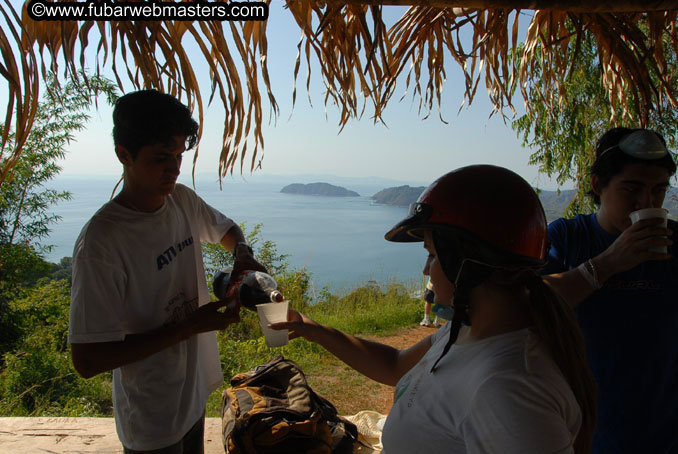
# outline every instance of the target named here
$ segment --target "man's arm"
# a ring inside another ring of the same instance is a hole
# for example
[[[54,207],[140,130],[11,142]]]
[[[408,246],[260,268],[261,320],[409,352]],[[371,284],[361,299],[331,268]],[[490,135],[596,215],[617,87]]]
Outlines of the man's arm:
[[[227,250],[232,252],[235,256],[235,260],[232,275],[232,279],[239,275],[241,271],[248,270],[267,272],[266,268],[255,259],[250,248],[246,246],[244,234],[238,225],[234,224],[221,239],[220,244]]]
[[[544,281],[569,304],[573,308],[577,306],[595,291],[596,287],[592,286],[577,268],[564,272],[543,276]],[[612,275],[598,271],[601,267],[597,267],[599,285],[602,285]],[[593,259],[594,265],[600,262],[599,255]]]
[[[296,311],[290,310],[288,314],[288,321],[272,324],[271,327],[275,329],[290,329],[290,338],[303,337],[322,346],[353,369],[378,382],[393,386],[397,384],[398,380],[420,360],[431,347],[431,336],[426,337],[410,348],[405,350],[399,350],[393,347],[353,336],[327,326],[318,323]]]
[[[148,332],[128,335],[122,341],[93,343],[72,343],[71,348],[73,365],[78,373],[86,379],[96,375],[145,358],[200,333],[225,329],[229,325],[239,321],[238,308],[233,309],[227,307],[228,299],[202,305],[186,319],[174,325],[159,328]],[[219,311],[223,306],[228,308],[223,312]]]
[[[235,247],[237,243],[245,243],[246,240],[242,231],[240,227],[235,223],[224,235],[221,239],[220,242],[225,249],[230,252],[236,253],[241,251],[235,251]],[[247,248],[243,246],[239,246],[239,249],[246,250]]]
[[[637,222],[624,230],[609,248],[591,259],[591,263],[587,267],[591,275],[596,277],[597,284],[601,286],[614,275],[631,269],[648,260],[668,260],[672,255],[648,251],[651,247],[665,245],[670,246],[673,241],[664,237],[672,234],[671,230],[658,226],[662,220],[654,219],[648,219]],[[568,271],[544,276],[545,282],[551,286],[571,307],[575,307],[594,292],[597,288],[588,281],[577,268]]]

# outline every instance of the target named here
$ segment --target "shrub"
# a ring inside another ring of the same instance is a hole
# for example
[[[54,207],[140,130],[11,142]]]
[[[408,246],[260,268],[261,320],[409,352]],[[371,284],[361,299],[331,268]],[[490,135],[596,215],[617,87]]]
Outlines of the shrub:
[[[0,375],[0,415],[60,416],[105,415],[111,414],[110,374],[104,374],[89,380],[82,379],[72,367],[67,342],[70,287],[66,280],[56,281],[42,281],[28,292],[27,297],[11,302],[12,310],[20,316],[24,335],[16,350],[4,356],[5,366]]]

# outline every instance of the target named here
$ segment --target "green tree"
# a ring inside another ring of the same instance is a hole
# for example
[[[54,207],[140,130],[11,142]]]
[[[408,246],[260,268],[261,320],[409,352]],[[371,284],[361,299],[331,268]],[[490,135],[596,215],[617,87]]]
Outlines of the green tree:
[[[3,354],[14,349],[16,342],[20,339],[22,332],[19,316],[8,306],[12,300],[25,294],[24,283],[47,271],[49,265],[45,263],[33,247],[25,244],[17,244],[12,246],[0,245],[0,370],[4,362]]]
[[[59,280],[63,279],[67,280],[70,284],[72,281],[72,257],[62,257],[58,264],[52,264],[51,267],[49,277],[53,280]]]
[[[272,276],[282,275],[289,270],[289,264],[287,259],[290,255],[279,253],[274,242],[270,240],[264,240],[261,235],[262,224],[255,224],[251,231],[248,231],[246,223],[241,223],[240,227],[244,234],[247,242],[254,250],[256,260],[264,266]],[[207,282],[211,283],[214,276],[220,271],[233,266],[234,260],[231,251],[228,251],[219,244],[205,243],[201,244]]]
[[[49,213],[48,208],[57,203],[70,198],[70,193],[44,188],[45,183],[54,178],[62,169],[57,162],[65,157],[66,148],[73,139],[75,133],[85,128],[89,118],[88,111],[94,99],[102,92],[111,104],[116,96],[116,88],[111,82],[104,78],[94,76],[89,78],[87,87],[71,80],[63,86],[52,76],[30,134],[23,146],[23,152],[15,167],[11,182],[0,186],[0,244],[11,245],[19,243],[35,244],[49,233],[49,225],[59,220],[59,217]],[[13,152],[12,145],[16,134],[10,133],[7,155],[11,156]],[[4,130],[4,125],[0,124],[0,135]]]
[[[88,380],[82,378],[73,370],[67,343],[70,297],[70,284],[65,280],[54,280],[44,279],[27,291],[26,296],[10,303],[13,312],[21,322],[24,335],[14,350],[5,354],[6,367],[0,373],[0,415],[23,416],[92,416],[109,415],[112,407],[110,391],[110,372]]]
[[[8,309],[9,301],[25,295],[25,289],[43,275],[49,273],[51,266],[42,259],[42,255],[48,248],[39,242],[48,235],[50,226],[60,219],[50,212],[50,207],[71,197],[69,193],[46,188],[45,184],[61,171],[58,161],[64,158],[67,147],[76,132],[84,128],[89,118],[88,109],[99,94],[105,94],[110,103],[116,98],[116,87],[106,79],[94,76],[89,78],[87,86],[71,81],[61,86],[52,75],[29,136],[23,146],[23,152],[18,159],[12,178],[0,186],[0,354],[9,350],[19,334],[16,321]],[[11,156],[16,138],[15,132],[9,132],[8,152],[2,156]],[[4,131],[4,125],[0,124],[0,136]],[[4,165],[4,161],[11,158],[2,158],[0,166]]]
[[[584,196],[590,189],[589,169],[593,161],[596,140],[608,129],[620,126],[641,127],[641,118],[634,102],[628,101],[629,110],[612,109],[609,100],[610,95],[600,83],[601,75],[595,38],[589,33],[585,33],[578,45],[573,39],[561,52],[579,52],[582,57],[570,70],[566,84],[562,87],[545,86],[538,65],[532,75],[527,102],[531,107],[531,114],[522,116],[512,122],[512,127],[525,146],[533,150],[528,163],[538,166],[539,170],[549,177],[555,177],[559,185],[571,180],[576,182],[576,196],[567,208],[565,215],[593,211],[593,202]],[[678,109],[665,99],[662,104],[653,106],[648,127],[662,133],[674,150],[677,144],[676,134],[678,130]],[[678,84],[678,72],[675,55],[668,62],[673,85]],[[630,99],[632,93],[622,94]],[[557,110],[550,106],[561,106]],[[561,96],[563,90],[566,97]]]

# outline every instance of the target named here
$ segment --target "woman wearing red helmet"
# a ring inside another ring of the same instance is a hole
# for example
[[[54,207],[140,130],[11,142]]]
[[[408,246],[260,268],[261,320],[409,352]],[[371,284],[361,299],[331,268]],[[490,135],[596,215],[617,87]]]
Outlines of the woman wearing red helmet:
[[[350,366],[376,381],[396,386],[393,406],[385,424],[382,439],[385,454],[420,452],[433,453],[589,453],[595,417],[595,385],[586,363],[583,339],[572,310],[559,300],[538,276],[538,270],[545,264],[547,227],[543,209],[534,190],[520,176],[504,168],[480,164],[452,171],[432,183],[412,206],[407,217],[385,234],[388,241],[423,241],[428,254],[424,272],[436,288],[434,312],[452,322],[405,351],[362,339],[317,323],[294,310],[289,312],[289,321],[271,327],[290,330],[290,338],[301,337],[320,344]]]

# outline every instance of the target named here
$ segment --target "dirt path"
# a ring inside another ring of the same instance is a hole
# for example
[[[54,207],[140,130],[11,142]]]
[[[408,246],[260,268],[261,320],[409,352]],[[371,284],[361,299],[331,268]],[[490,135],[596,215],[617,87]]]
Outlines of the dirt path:
[[[416,328],[406,329],[401,331],[395,335],[387,337],[373,338],[372,339],[400,349],[409,348],[427,336],[435,332],[436,329],[419,326],[414,327]],[[378,391],[377,396],[379,397],[375,401],[376,408],[374,410],[386,415],[390,410],[393,398],[393,387],[375,383]]]
[[[378,383],[361,375],[333,357],[326,366],[327,374],[308,376],[309,383],[314,390],[328,399],[336,406],[340,414],[351,415],[363,410],[373,410],[383,414],[388,414],[392,405],[393,387]],[[401,330],[392,336],[384,337],[366,337],[401,349],[410,347],[423,338],[435,332],[434,328],[416,326]]]

